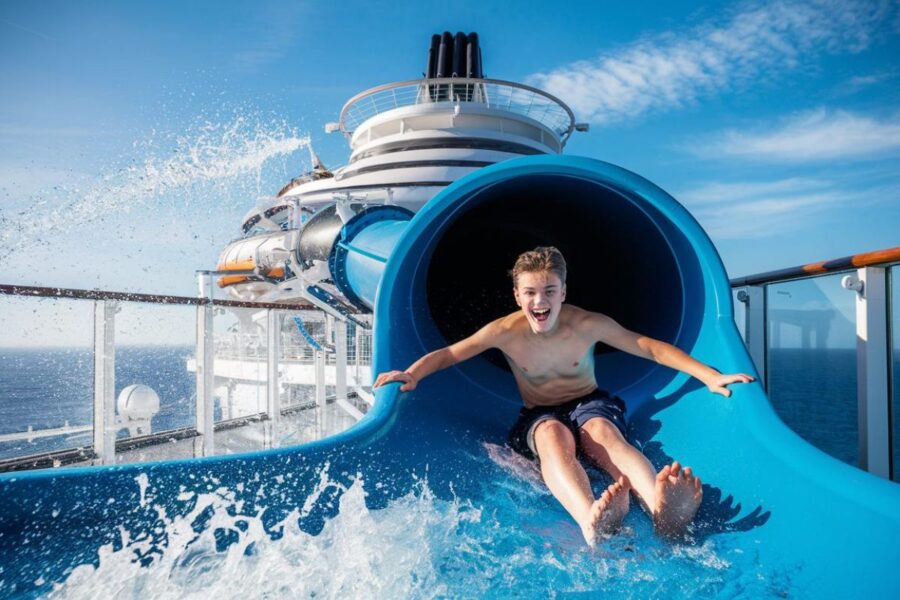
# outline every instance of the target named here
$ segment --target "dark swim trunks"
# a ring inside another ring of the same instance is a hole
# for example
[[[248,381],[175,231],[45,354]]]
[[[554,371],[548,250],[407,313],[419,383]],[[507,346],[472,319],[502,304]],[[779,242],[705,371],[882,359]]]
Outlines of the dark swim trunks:
[[[542,406],[531,408],[522,408],[518,419],[511,429],[509,436],[509,445],[517,452],[530,459],[536,458],[533,437],[535,427],[544,420],[555,419],[566,425],[573,434],[577,446],[580,446],[580,438],[579,429],[591,419],[595,417],[601,417],[610,421],[625,437],[625,403],[617,396],[612,396],[605,390],[597,389],[586,395],[556,406]]]

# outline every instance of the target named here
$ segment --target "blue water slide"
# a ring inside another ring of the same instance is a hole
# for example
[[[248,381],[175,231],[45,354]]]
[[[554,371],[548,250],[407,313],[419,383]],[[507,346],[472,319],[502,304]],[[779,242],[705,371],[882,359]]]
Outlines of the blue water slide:
[[[800,439],[777,418],[760,384],[735,386],[731,399],[711,394],[699,382],[645,360],[598,346],[596,360],[597,380],[628,403],[629,437],[658,467],[675,459],[692,466],[704,481],[704,499],[689,543],[674,546],[654,539],[646,517],[635,507],[626,521],[625,543],[598,557],[583,551],[578,534],[561,508],[511,459],[499,462],[507,432],[521,404],[503,357],[491,352],[426,378],[413,393],[401,394],[395,383],[377,391],[375,408],[355,427],[333,437],[299,447],[208,459],[0,476],[0,595],[38,596],[49,583],[64,581],[75,564],[96,564],[99,546],[123,547],[123,530],[163,551],[167,543],[160,516],[194,515],[198,494],[227,489],[231,512],[256,518],[278,538],[277,524],[300,505],[302,530],[318,534],[339,512],[338,498],[353,481],[363,481],[370,510],[386,509],[426,481],[431,494],[478,507],[480,517],[467,523],[456,548],[469,562],[442,570],[444,595],[544,597],[548,589],[604,592],[607,597],[888,597],[900,591],[900,487],[834,460]],[[556,245],[570,265],[567,302],[611,315],[624,326],[672,343],[725,373],[755,371],[734,324],[729,280],[714,246],[690,214],[665,192],[641,177],[607,163],[575,157],[541,156],[511,160],[478,171],[449,186],[410,220],[400,213],[368,211],[347,224],[331,260],[336,282],[352,289],[356,302],[374,307],[374,371],[404,368],[424,353],[470,334],[487,321],[515,310],[507,271],[519,253],[539,245]],[[202,512],[192,524],[197,531],[212,526]],[[337,485],[318,488],[323,469]],[[220,544],[226,548],[239,533],[224,531]],[[150,551],[135,560],[154,562]],[[610,563],[624,575],[611,578]]]

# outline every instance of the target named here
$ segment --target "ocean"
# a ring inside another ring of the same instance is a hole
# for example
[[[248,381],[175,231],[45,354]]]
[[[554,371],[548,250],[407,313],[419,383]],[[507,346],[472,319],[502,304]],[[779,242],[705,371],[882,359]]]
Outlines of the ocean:
[[[853,465],[858,462],[856,354],[854,349],[772,349],[769,355],[769,397],[782,420],[806,440],[837,459]],[[36,429],[90,424],[92,420],[93,359],[90,348],[0,349],[0,435],[27,430],[29,425]],[[144,346],[140,347],[118,347],[116,351],[115,396],[126,386],[136,383],[148,385],[158,393],[161,401],[160,412],[152,419],[153,432],[192,425],[195,417],[195,379],[186,369],[186,361],[194,352],[191,346]],[[31,454],[87,445],[91,442],[90,432],[72,435],[39,438],[32,441],[0,442],[0,460]],[[900,450],[895,443],[894,464],[900,464]],[[894,362],[894,377],[900,376],[900,359]],[[895,420],[894,435],[896,440],[900,424]],[[895,389],[893,407],[900,406]]]
[[[93,416],[93,361],[92,348],[70,348],[0,349],[0,435],[28,430],[29,425],[36,429],[62,427],[67,421],[70,426],[91,425]],[[115,361],[115,397],[128,385],[139,383],[150,386],[160,396],[160,411],[152,420],[151,427],[153,432],[189,426],[195,421],[195,377],[186,368],[186,360],[193,355],[193,346],[136,346],[132,347],[117,347]],[[91,433],[36,438],[32,441],[0,442],[0,460],[26,455],[83,446],[91,443]],[[118,437],[127,435],[123,429]]]

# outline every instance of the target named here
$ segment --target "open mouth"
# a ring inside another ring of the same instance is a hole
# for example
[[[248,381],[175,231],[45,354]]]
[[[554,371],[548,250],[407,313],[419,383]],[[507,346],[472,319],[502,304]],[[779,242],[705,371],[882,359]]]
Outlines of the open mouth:
[[[538,322],[542,322],[546,321],[549,317],[551,310],[548,308],[544,309],[533,309],[531,312],[533,316]]]

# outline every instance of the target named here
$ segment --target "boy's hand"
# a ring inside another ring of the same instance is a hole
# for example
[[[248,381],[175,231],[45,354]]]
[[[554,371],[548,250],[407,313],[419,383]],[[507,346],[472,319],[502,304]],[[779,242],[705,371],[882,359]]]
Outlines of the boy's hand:
[[[754,377],[746,374],[718,374],[705,383],[712,393],[717,393],[729,398],[732,392],[725,386],[735,383],[749,383],[754,381]]]
[[[416,388],[417,382],[415,378],[407,372],[397,370],[380,374],[375,381],[374,388],[380,387],[388,383],[395,382],[404,382],[400,389],[401,392],[411,391]]]

